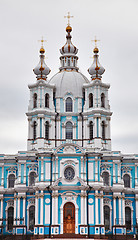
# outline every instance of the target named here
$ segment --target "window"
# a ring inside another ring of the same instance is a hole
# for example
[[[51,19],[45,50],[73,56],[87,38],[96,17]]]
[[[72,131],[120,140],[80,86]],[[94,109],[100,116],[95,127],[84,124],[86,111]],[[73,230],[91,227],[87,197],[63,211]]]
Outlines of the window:
[[[91,92],[89,95],[89,108],[93,107],[93,94]]]
[[[131,209],[128,207],[126,207],[125,210],[125,222],[126,228],[130,230],[131,228]]]
[[[11,231],[13,228],[14,212],[14,208],[13,207],[9,207],[8,210],[8,227],[7,225],[8,229],[9,230]]]
[[[105,123],[106,122],[102,121],[102,139],[105,140]]]
[[[70,58],[68,58],[68,66],[70,66]]]
[[[109,186],[109,173],[108,172],[104,172],[102,173],[103,181],[104,186]]]
[[[37,106],[37,95],[38,94],[34,93],[33,100],[33,107],[36,108]]]
[[[130,188],[130,176],[127,174],[126,173],[123,177],[124,183],[124,187],[126,187]]]
[[[66,112],[72,112],[72,100],[69,96],[66,100]]]
[[[103,92],[101,95],[101,107],[105,107],[105,96]]]
[[[8,187],[10,188],[14,188],[15,179],[15,175],[14,174],[10,174],[8,178]]]
[[[46,121],[45,126],[45,139],[48,140],[49,140],[49,123],[50,122]]]
[[[33,137],[34,141],[36,138],[36,125],[37,127],[36,121],[34,121],[33,128]]]
[[[29,175],[29,186],[34,186],[35,184],[36,172],[31,172]]]
[[[35,220],[35,206],[30,206],[29,209],[29,230],[33,230],[32,231],[34,230]]]
[[[45,107],[49,108],[49,94],[47,92],[45,95]]]
[[[83,99],[85,102],[85,89],[83,89]]]
[[[90,121],[89,128],[89,133],[90,137],[89,135],[91,141],[93,138],[93,123],[94,122]]]
[[[66,139],[72,139],[73,137],[73,127],[71,122],[67,122],[66,125]]]
[[[109,230],[110,228],[110,210],[109,206],[104,206],[104,220],[105,230]]]

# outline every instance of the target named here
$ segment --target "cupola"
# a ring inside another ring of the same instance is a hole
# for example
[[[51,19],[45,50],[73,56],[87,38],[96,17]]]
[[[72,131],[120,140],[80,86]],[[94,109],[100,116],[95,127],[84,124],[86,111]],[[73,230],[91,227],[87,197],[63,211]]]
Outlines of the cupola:
[[[91,76],[92,80],[99,79],[103,78],[102,77],[102,75],[105,71],[105,70],[99,62],[99,54],[98,56],[99,51],[98,47],[95,45],[95,46],[94,50],[93,51],[94,55],[93,57],[94,59],[92,64],[88,70],[88,71]],[[95,41],[94,39],[95,43],[96,44],[96,42],[99,41],[95,39]]]
[[[60,53],[63,55],[60,57],[61,65],[60,70],[70,70],[75,69],[73,70],[78,70],[77,63],[78,57],[75,55],[78,53],[78,49],[74,46],[71,40],[72,36],[71,37],[72,28],[69,21],[70,17],[71,17],[69,13],[68,14],[67,16],[64,16],[68,18],[68,23],[66,29],[67,34],[66,35],[66,42],[64,46],[60,49]]]
[[[40,49],[40,60],[38,64],[33,70],[36,75],[37,80],[44,79],[42,80],[46,80],[48,74],[49,74],[51,70],[50,69],[46,64],[44,58],[45,60],[45,50],[43,46],[43,44],[44,40],[42,38],[41,43],[42,41],[42,45]]]

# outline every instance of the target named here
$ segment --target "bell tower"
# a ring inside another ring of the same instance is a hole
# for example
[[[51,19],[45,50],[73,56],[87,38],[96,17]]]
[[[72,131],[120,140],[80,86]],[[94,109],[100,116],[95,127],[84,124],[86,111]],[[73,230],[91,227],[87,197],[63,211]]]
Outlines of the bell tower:
[[[53,92],[54,86],[49,84],[48,85],[47,77],[50,72],[50,68],[46,65],[45,60],[45,50],[43,46],[44,39],[41,40],[42,45],[40,51],[40,60],[37,66],[33,69],[34,73],[36,76],[36,82],[28,86],[30,90],[30,98],[29,102],[28,111],[26,114],[28,118],[28,131],[27,150],[41,149],[48,148],[53,146],[51,140],[52,139],[54,139],[54,129],[55,125],[54,120],[55,110],[54,112]]]
[[[102,74],[103,74],[105,70],[99,62],[98,57],[99,50],[96,44],[98,40],[96,38],[95,41],[95,47],[93,51],[94,55],[93,57],[94,59],[92,64],[88,70],[88,71],[91,76],[91,80],[89,84],[85,84],[84,86],[85,92],[85,102],[83,116],[84,114],[84,130],[85,146],[95,149],[104,149],[111,150],[111,142],[110,127],[110,123],[112,112],[110,111],[110,107],[108,97],[108,91],[110,87],[110,85],[102,82]]]

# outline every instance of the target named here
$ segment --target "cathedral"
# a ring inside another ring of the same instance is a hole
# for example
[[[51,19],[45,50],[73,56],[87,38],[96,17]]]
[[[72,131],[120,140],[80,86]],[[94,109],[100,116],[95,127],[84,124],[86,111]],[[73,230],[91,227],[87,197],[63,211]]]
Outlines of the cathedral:
[[[40,60],[37,66],[33,70],[36,77],[29,86],[30,97],[27,114],[28,128],[27,151],[20,151],[14,155],[6,155],[0,154],[0,235],[41,235],[49,238],[54,237],[65,237],[74,236],[74,238],[94,238],[95,236],[104,237],[129,235],[137,237],[138,231],[138,155],[133,154],[127,155],[123,154],[119,151],[111,151],[111,144],[110,126],[112,114],[109,102],[108,93],[110,85],[101,80],[105,70],[99,61],[99,50],[96,44],[93,53],[93,64],[88,68],[89,79],[80,72],[78,65],[78,48],[72,44],[72,26],[68,23],[66,30],[66,42],[60,50],[60,67],[58,72],[50,79],[48,77],[50,69],[45,62],[45,51],[42,39],[42,45],[40,51]]]

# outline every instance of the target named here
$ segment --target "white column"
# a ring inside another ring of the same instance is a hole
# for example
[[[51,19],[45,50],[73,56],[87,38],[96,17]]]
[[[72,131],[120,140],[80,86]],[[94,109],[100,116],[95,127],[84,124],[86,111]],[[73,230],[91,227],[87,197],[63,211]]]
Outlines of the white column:
[[[43,204],[43,200],[44,196],[43,195],[43,191],[41,191],[41,208],[40,206],[41,211],[40,216],[41,214],[40,223],[42,226],[43,224],[43,211],[44,213]]]
[[[84,200],[84,223],[86,226],[87,222],[87,208],[86,199],[86,195],[85,193]]]
[[[75,208],[75,233],[78,234],[78,208]]]
[[[61,234],[63,234],[63,209],[60,209],[61,215],[60,214],[61,220],[60,218],[61,224]]]
[[[4,166],[2,166],[2,172],[1,185],[4,186]]]
[[[138,223],[138,195],[137,193],[135,198],[136,204],[136,223]]]
[[[20,218],[20,197],[18,195],[18,207],[17,218]],[[17,225],[21,224],[20,223],[20,220],[18,220]]]
[[[84,201],[83,192],[81,195],[81,224],[84,224]],[[81,192],[82,192],[82,191],[81,190]]]
[[[98,191],[96,189],[95,194],[95,206],[96,212],[95,210],[96,216],[95,215],[96,218],[96,226],[98,223]]]
[[[36,191],[35,204],[35,225],[39,224],[38,223],[38,191]]]
[[[113,196],[113,214],[114,212],[113,217],[114,221],[114,225],[116,225],[116,198],[117,197]]]
[[[24,162],[24,170],[23,183],[26,183],[26,164]]]
[[[52,225],[56,224],[55,223],[55,196],[53,194],[52,199]]]
[[[115,163],[113,161],[113,185],[116,181],[115,176]]]
[[[43,164],[44,166],[43,161],[43,156],[41,159],[41,181],[44,181],[44,167]]]
[[[17,198],[16,194],[14,194],[14,218],[16,218],[16,206]],[[16,219],[14,223],[16,226]]]
[[[102,196],[100,200],[100,204],[101,208],[100,210],[101,214],[101,224],[104,224],[104,220],[103,211],[103,192],[101,191]]]
[[[23,196],[23,219],[24,219],[23,223],[25,226],[25,214],[26,206],[25,208],[26,202],[26,198],[27,197]]]
[[[3,218],[3,196],[0,197],[0,201],[1,203],[0,202],[1,205],[0,218]],[[2,221],[0,221],[0,226],[2,223]]]
[[[95,159],[95,181],[98,181],[98,160],[96,156]]]
[[[118,197],[119,209],[118,207],[119,215],[119,224],[121,224],[121,196]]]
[[[123,197],[125,197],[123,193],[122,202],[122,213],[123,221],[123,225],[125,225],[125,198]]]
[[[56,195],[55,198],[55,225],[59,224],[58,223],[58,195]]]

